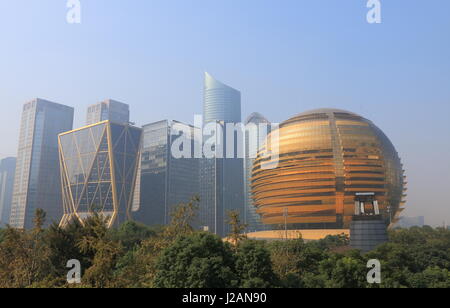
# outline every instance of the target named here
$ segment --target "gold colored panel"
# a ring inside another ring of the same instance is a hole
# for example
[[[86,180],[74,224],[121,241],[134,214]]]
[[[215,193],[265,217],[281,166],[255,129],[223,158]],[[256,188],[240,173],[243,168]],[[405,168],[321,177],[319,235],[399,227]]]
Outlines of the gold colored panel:
[[[284,224],[285,220],[284,213],[286,208],[290,212],[307,217],[288,217],[288,222],[292,224],[340,223],[342,228],[348,227],[354,212],[354,195],[359,192],[374,192],[384,216],[388,216],[387,209],[389,204],[394,212],[398,212],[404,188],[403,168],[395,148],[385,135],[371,122],[355,114],[343,111],[324,109],[297,116],[281,124],[278,131],[279,139],[272,142],[272,136],[268,136],[268,142],[275,146],[275,152],[280,154],[279,162],[269,161],[277,164],[277,168],[265,170],[261,166],[267,164],[267,148],[262,147],[253,167],[253,175],[251,180],[252,194],[257,211],[261,215],[265,224]],[[320,215],[324,211],[334,211],[335,216]]]

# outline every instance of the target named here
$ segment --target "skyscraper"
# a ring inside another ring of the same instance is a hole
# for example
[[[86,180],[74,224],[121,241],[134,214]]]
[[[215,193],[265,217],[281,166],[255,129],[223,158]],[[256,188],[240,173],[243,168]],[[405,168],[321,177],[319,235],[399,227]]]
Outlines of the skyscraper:
[[[204,115],[203,115],[205,123],[217,121],[222,121],[226,123],[241,123],[241,93],[237,90],[232,88],[213,78],[208,72],[205,73],[204,90],[204,104],[203,109]]]
[[[266,142],[266,138],[271,131],[271,125],[269,121],[259,113],[253,113],[246,119],[245,144],[245,158],[244,162],[245,178],[244,188],[245,198],[245,222],[248,226],[248,230],[251,232],[264,230],[265,228],[261,221],[260,216],[256,211],[256,207],[254,206],[251,191],[251,182],[253,165],[257,156],[257,154],[261,147]]]
[[[135,220],[148,225],[164,225],[170,222],[170,215],[176,205],[189,202],[195,195],[199,195],[199,159],[194,157],[193,152],[196,144],[201,142],[195,140],[195,131],[200,129],[180,122],[164,120],[143,126],[143,143],[141,163],[140,206],[136,213],[133,214]],[[176,153],[172,153],[172,147],[178,147],[174,150],[186,151],[188,157],[178,157]],[[184,138],[183,149],[180,148],[179,138]]]
[[[219,153],[221,147],[215,147],[216,155],[214,158],[204,158],[201,160],[200,173],[200,224],[204,229],[222,236],[229,234],[229,227],[227,221],[227,213],[232,210],[237,210],[242,220],[244,216],[244,183],[243,160],[238,154],[238,143],[244,140],[239,140],[238,131],[233,131],[234,136],[234,144],[226,144],[227,134],[231,134],[224,128],[229,124],[240,124],[241,120],[241,96],[240,92],[214,79],[210,74],[205,73],[204,98],[204,120],[206,125],[214,122],[218,126],[222,127],[224,133],[220,135],[215,134],[216,144],[220,143],[225,145],[223,149],[227,153],[226,147],[234,147],[235,156],[232,158]],[[212,137],[210,136],[204,136],[204,141]]]
[[[128,124],[130,120],[129,105],[109,99],[108,100],[92,105],[88,107],[87,116],[87,125],[90,125],[107,120],[120,124]]]
[[[15,177],[10,222],[11,226],[18,228],[31,228],[35,210],[39,208],[44,210],[47,214],[47,225],[54,221],[59,221],[62,215],[60,175],[58,152],[58,134],[72,129],[74,108],[40,99],[34,99],[23,106]]]
[[[60,134],[59,138],[62,188],[64,215],[59,225],[63,227],[74,219],[78,219],[81,223],[94,212],[100,213],[103,217],[109,217],[108,226],[115,227],[131,218],[131,210],[133,202],[133,196],[140,153],[142,130],[127,124],[119,124],[108,121],[104,121],[72,131]]]
[[[11,206],[13,190],[16,161],[16,158],[6,158],[0,161],[0,227],[4,226],[5,224],[9,224],[9,220],[11,211]]]

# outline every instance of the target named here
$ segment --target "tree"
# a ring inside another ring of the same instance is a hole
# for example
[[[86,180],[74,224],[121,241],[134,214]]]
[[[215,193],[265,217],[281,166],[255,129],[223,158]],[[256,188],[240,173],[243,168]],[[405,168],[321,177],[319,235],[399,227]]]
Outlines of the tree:
[[[422,287],[431,287],[431,285],[437,285],[440,280],[435,277],[445,277],[445,274],[437,274],[440,270],[444,270],[450,268],[450,231],[440,228],[434,229],[430,227],[426,227],[420,228],[417,227],[409,229],[398,229],[390,232],[390,242],[382,245],[373,251],[367,254],[367,258],[380,260],[383,271],[383,277],[381,287],[390,288],[396,288],[405,287],[409,288]]]
[[[265,242],[247,240],[241,243],[238,248],[236,255],[236,273],[240,280],[240,286],[244,288],[267,288],[277,286],[277,281],[276,276],[273,271],[269,252],[265,247]]]
[[[180,235],[185,234],[191,234],[195,231],[193,225],[197,216],[197,212],[199,207],[200,198],[198,196],[194,196],[188,203],[179,203],[171,213],[171,221],[169,225],[165,229],[164,233],[165,237],[171,238],[175,238]]]
[[[237,286],[237,278],[234,272],[234,258],[231,250],[228,244],[223,242],[219,237],[208,233],[195,233],[191,235],[179,237],[174,243],[164,250],[157,263],[156,269],[157,269],[154,286],[160,288],[227,288]]]
[[[275,242],[270,244],[271,259],[274,271],[279,279],[282,286],[288,288],[321,288],[326,287],[326,282],[331,274],[328,272],[320,271],[324,261],[337,262],[337,259],[329,259],[334,255],[333,251],[338,247],[342,247],[348,242],[345,236],[338,236],[336,237],[329,237],[320,241],[315,241],[306,243],[300,239]]]
[[[0,245],[2,243],[4,239],[5,229],[0,229]]]
[[[328,258],[320,263],[320,273],[325,279],[324,287],[333,288],[364,288],[368,286],[366,277],[367,273],[366,264],[361,257],[349,256],[333,254]]]
[[[429,267],[422,272],[410,276],[410,286],[413,288],[450,288],[450,270],[437,267]]]
[[[347,248],[348,240],[347,236],[336,236],[306,243],[301,239],[272,242],[244,240],[242,225],[236,212],[231,216],[232,236],[237,245],[232,246],[213,234],[196,232],[193,227],[198,200],[194,198],[188,203],[177,206],[173,212],[171,224],[158,231],[130,221],[115,230],[107,228],[107,219],[96,212],[82,224],[76,220],[63,229],[54,224],[45,230],[45,212],[41,210],[36,211],[33,229],[28,231],[10,228],[0,230],[0,287],[68,287],[66,280],[66,264],[69,259],[76,259],[81,262],[84,273],[80,287],[199,287],[207,288],[232,287],[286,287],[323,288],[330,287],[343,288],[385,287],[392,288],[450,288],[450,231],[442,228],[434,229],[430,227],[394,230],[389,232],[391,241],[366,254]],[[382,268],[382,285],[369,285],[366,281],[367,270],[366,265],[369,259],[380,260]]]
[[[3,241],[0,245],[0,286],[5,287],[24,288],[45,280],[50,278],[48,277],[54,270],[49,258],[50,254],[50,250],[44,239],[44,232],[42,227],[45,222],[45,212],[41,210],[37,210],[34,220],[35,224],[34,228],[30,231],[20,230],[8,227],[5,232]]]
[[[127,222],[114,232],[113,238],[119,241],[124,248],[125,254],[118,259],[114,275],[115,287],[133,287],[137,288],[148,287],[152,287],[154,274],[155,260],[159,254],[159,250],[155,250],[155,247],[160,247],[159,240],[160,235],[157,230],[148,227],[134,222]]]
[[[141,245],[142,241],[150,238],[156,235],[155,231],[147,226],[133,221],[127,221],[121,225],[118,229],[114,229],[111,231],[112,235],[111,236],[113,240],[121,243],[125,250],[129,251]]]
[[[195,222],[198,208],[198,204],[200,200],[198,196],[194,196],[188,203],[182,203],[177,205],[171,213],[171,221],[169,225],[165,226],[160,230],[153,230],[154,235],[142,241],[140,245],[131,251],[128,251],[119,261],[116,272],[116,282],[124,286],[149,287],[154,287],[154,283],[157,269],[156,270],[157,263],[162,251],[169,247],[179,236],[187,236],[192,235],[195,231],[193,225]]]
[[[247,236],[244,232],[247,228],[248,225],[244,224],[242,224],[239,217],[239,213],[237,210],[233,210],[228,212],[228,223],[230,226],[230,233],[228,236],[231,242],[234,246],[236,251],[240,242],[248,237]]]
[[[33,220],[34,226],[34,230],[37,232],[41,232],[45,223],[46,217],[46,212],[42,209],[38,208],[35,212],[35,215]]]
[[[305,246],[304,242],[300,239],[301,240],[293,240],[273,242],[269,246],[271,257],[271,261],[273,269],[275,273],[282,283],[284,287],[299,287],[299,280],[300,272],[298,267],[299,261],[299,257],[301,252]]]
[[[348,235],[344,234],[339,234],[341,235],[329,235],[323,239],[320,240],[316,243],[320,246],[325,250],[334,249],[340,247],[348,246],[350,243],[350,239]]]
[[[118,259],[115,267],[114,276],[114,287],[119,288],[135,288],[152,287],[152,277],[148,278],[147,265],[149,265],[144,262],[145,258],[140,255],[140,251],[135,248],[126,252],[125,254]]]
[[[85,228],[88,233],[80,239],[77,244],[82,253],[93,253],[92,265],[85,272],[83,278],[83,282],[92,287],[101,288],[113,286],[115,265],[122,252],[122,248],[120,244],[111,240],[109,234],[107,226],[108,218],[103,217],[96,213],[94,213],[91,217],[85,220]]]

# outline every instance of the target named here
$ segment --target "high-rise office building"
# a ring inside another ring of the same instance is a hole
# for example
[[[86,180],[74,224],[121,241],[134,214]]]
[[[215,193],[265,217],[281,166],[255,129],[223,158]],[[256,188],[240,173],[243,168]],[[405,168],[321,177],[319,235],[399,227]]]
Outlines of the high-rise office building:
[[[194,196],[199,195],[199,159],[194,157],[194,147],[200,145],[200,140],[196,141],[195,136],[200,134],[200,129],[180,122],[165,120],[143,126],[143,142],[140,173],[140,206],[133,215],[136,221],[149,225],[167,225],[170,221],[172,211],[177,204],[189,202]]]
[[[91,125],[100,122],[108,120],[115,123],[124,124],[129,124],[130,118],[129,105],[109,99],[108,100],[92,105],[88,107],[87,116],[87,125]]]
[[[253,166],[259,150],[265,144],[267,137],[271,131],[271,124],[265,117],[258,113],[252,113],[247,119],[245,123],[246,124],[245,137],[245,157],[244,161],[245,179],[244,187],[245,199],[245,222],[248,226],[248,231],[252,232],[265,230],[266,228],[264,224],[262,224],[260,216],[256,211],[256,207],[254,205],[251,192],[251,182]]]
[[[11,210],[11,206],[13,190],[16,161],[16,158],[6,158],[0,161],[0,227],[4,226],[9,223],[9,221]]]
[[[208,72],[205,73],[204,90],[204,96],[203,115],[205,123],[217,121],[222,121],[226,123],[241,123],[241,93],[237,90],[232,88],[213,78]]]
[[[58,152],[58,134],[72,129],[74,108],[40,99],[36,99],[23,106],[16,168],[10,222],[11,226],[18,228],[32,228],[35,210],[39,208],[44,210],[47,215],[46,221],[47,225],[54,221],[59,221],[62,215],[60,175]]]
[[[202,158],[200,165],[200,224],[203,229],[217,234],[221,236],[226,236],[229,232],[229,228],[227,216],[228,212],[232,210],[237,210],[242,220],[244,216],[244,182],[243,159],[238,152],[238,142],[244,143],[237,130],[233,130],[234,144],[227,144],[226,139],[230,140],[229,132],[225,127],[230,124],[241,124],[241,96],[240,92],[216,80],[206,72],[205,76],[204,95],[204,117],[205,125],[215,123],[222,128],[223,134],[215,134],[216,141],[216,145],[222,144],[224,147],[216,146],[215,150],[216,154],[214,158]],[[232,157],[225,155],[229,147],[234,147],[234,156]],[[209,139],[213,136],[204,136],[204,141]],[[223,149],[223,153],[218,153]]]
[[[60,156],[63,203],[64,215],[59,225],[63,227],[75,219],[84,224],[84,220],[95,212],[109,218],[107,227],[115,227],[132,218],[131,212],[140,152],[142,130],[127,124],[119,124],[108,121],[104,121],[72,131],[64,133],[59,136],[59,152]]]

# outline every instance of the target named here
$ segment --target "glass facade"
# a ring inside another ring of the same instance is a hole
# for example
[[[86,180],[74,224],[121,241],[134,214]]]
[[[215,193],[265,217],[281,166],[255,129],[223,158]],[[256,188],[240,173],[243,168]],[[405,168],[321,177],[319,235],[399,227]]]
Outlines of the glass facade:
[[[204,98],[204,121],[207,122],[222,121],[226,123],[241,123],[241,93],[237,90],[230,87],[213,78],[209,73],[205,73]]]
[[[248,232],[264,231],[266,227],[261,221],[261,217],[256,211],[256,207],[254,206],[251,191],[251,180],[254,161],[260,148],[264,145],[265,141],[271,130],[271,125],[269,121],[259,113],[253,113],[246,119],[245,144],[245,158],[244,162],[245,180],[244,186],[245,200],[245,222],[248,226]]]
[[[22,115],[19,138],[19,142],[10,221],[10,225],[17,228],[23,228],[30,229],[33,225],[33,219],[36,209],[41,208],[47,213],[46,225],[56,221],[60,221],[62,214],[61,199],[60,172],[58,160],[58,134],[72,129],[74,112],[73,108],[40,99],[36,99],[24,105]]]
[[[382,214],[387,224],[395,221],[403,203],[404,183],[404,171],[396,150],[385,134],[370,121],[353,113],[331,109],[321,109],[301,114],[281,124],[279,130],[279,139],[275,140],[269,136],[269,140],[274,145],[273,149],[279,148],[279,161],[275,162],[265,157],[265,146],[260,152],[253,168],[252,185],[252,194],[258,213],[262,215],[263,223],[269,225],[273,228],[287,223],[291,229],[335,229],[348,228],[354,214],[355,194],[368,192],[375,193]],[[262,168],[277,163],[277,167],[273,169]]]
[[[131,218],[131,210],[139,158],[142,130],[128,125],[113,123],[109,121],[105,121],[59,135],[59,142],[64,215],[59,224],[64,228],[72,219],[78,219],[81,223],[94,212],[109,218],[108,227],[115,227]]]
[[[231,210],[237,210],[240,214],[241,220],[244,216],[244,163],[242,158],[217,158],[221,156],[217,154],[215,158],[203,158],[200,163],[200,227],[223,237],[229,233],[229,227],[227,221],[227,212]],[[241,123],[241,96],[240,92],[216,80],[206,72],[205,78],[204,97],[204,119],[205,123],[209,123],[213,122],[223,127],[228,123]],[[216,140],[216,144],[224,144],[227,137],[225,129],[221,140]],[[235,148],[237,151],[237,132],[235,132]],[[203,136],[204,140],[208,140],[212,136]]]
[[[195,195],[199,195],[199,159],[194,158],[193,152],[196,142],[194,137],[196,128],[176,121],[169,121],[165,120],[143,126],[143,142],[141,162],[140,189],[140,204],[139,209],[133,215],[137,221],[150,225],[165,225],[169,223],[174,206],[183,203],[189,202]],[[174,157],[171,152],[172,147],[178,138],[181,138],[181,132],[177,130],[182,127],[186,138],[184,141],[189,143],[191,147],[189,157]]]
[[[106,100],[106,101],[95,104],[88,107],[86,125],[91,125],[100,122],[108,120],[112,122],[123,124],[129,124],[130,120],[130,114],[128,105],[117,101],[111,100]]]
[[[9,223],[13,190],[16,161],[16,158],[6,158],[0,161],[0,227],[2,227]]]

